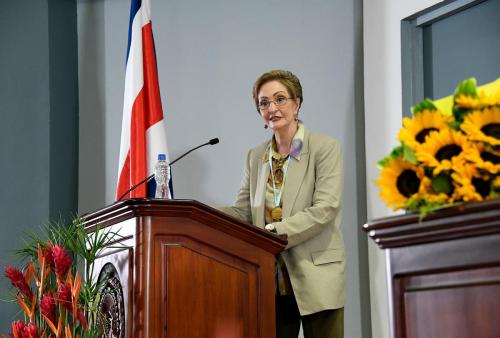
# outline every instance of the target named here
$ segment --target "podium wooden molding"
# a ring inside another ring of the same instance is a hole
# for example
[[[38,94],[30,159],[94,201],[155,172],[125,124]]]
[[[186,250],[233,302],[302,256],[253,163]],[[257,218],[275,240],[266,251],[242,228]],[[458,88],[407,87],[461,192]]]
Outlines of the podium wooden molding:
[[[420,222],[418,215],[412,214],[382,218],[365,224],[364,229],[380,248],[386,251],[391,334],[392,338],[431,338],[444,337],[463,338],[478,337],[487,338],[500,337],[500,323],[498,316],[500,309],[500,199],[485,202],[465,204],[443,209],[430,215]]]
[[[104,251],[96,265],[100,268],[113,264],[124,293],[120,296],[111,292],[107,296],[109,304],[102,305],[113,324],[106,328],[118,337],[164,337],[271,338],[275,336],[274,287],[274,256],[286,247],[286,239],[235,219],[217,210],[196,201],[183,200],[128,199],[82,217],[85,227],[91,233],[98,227],[119,232],[122,237],[113,247]],[[118,300],[123,300],[123,305],[115,304]]]

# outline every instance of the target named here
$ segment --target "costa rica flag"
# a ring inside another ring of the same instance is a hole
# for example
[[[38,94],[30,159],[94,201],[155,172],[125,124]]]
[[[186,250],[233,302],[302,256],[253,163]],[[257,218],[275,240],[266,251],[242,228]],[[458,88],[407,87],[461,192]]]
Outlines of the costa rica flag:
[[[118,178],[116,194],[116,201],[120,198],[147,197],[154,197],[154,179],[149,185],[143,184],[124,196],[129,189],[153,173],[158,154],[165,154],[169,163],[170,161],[167,147],[165,123],[160,94],[154,41],[153,37],[150,4],[149,0],[132,0],[131,4],[126,64],[124,98]]]

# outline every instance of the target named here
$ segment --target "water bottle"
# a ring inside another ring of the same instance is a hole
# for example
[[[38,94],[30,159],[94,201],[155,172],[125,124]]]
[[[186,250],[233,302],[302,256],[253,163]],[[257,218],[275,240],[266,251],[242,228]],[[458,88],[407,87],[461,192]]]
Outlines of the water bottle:
[[[154,176],[156,183],[156,187],[155,198],[162,199],[171,199],[169,187],[170,175],[170,167],[166,160],[166,154],[158,154],[158,160],[155,166],[154,172]]]

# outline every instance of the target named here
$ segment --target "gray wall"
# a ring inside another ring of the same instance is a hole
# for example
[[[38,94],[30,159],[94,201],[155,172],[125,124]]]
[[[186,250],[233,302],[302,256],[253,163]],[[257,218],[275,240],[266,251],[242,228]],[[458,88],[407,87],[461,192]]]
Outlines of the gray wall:
[[[365,196],[362,62],[362,0],[348,1],[260,0],[254,1],[200,0],[166,1],[152,0],[152,15],[163,104],[166,117],[168,144],[171,158],[175,158],[191,147],[214,137],[222,139],[220,145],[199,150],[176,164],[173,169],[175,198],[187,198],[218,205],[232,203],[240,183],[246,150],[270,137],[270,132],[265,130],[252,102],[251,88],[255,80],[262,72],[276,68],[290,69],[298,75],[304,87],[304,102],[300,115],[309,129],[336,137],[343,146],[345,161],[344,230],[348,263],[348,290],[346,310],[346,337],[370,337],[370,330],[366,238],[359,230],[365,219]],[[116,184],[122,109],[125,53],[130,3],[120,0],[78,0],[80,99],[80,176],[79,207],[82,212],[93,210],[113,202]]]
[[[386,207],[379,195],[379,190],[375,183],[381,171],[377,167],[377,161],[384,157],[398,144],[397,135],[402,123],[402,103],[401,24],[401,20],[422,10],[442,1],[443,0],[363,0],[363,22],[364,84],[365,120],[366,162],[367,213],[369,220],[390,215],[395,213]],[[379,249],[377,245],[371,240],[369,244],[370,278],[370,300],[373,338],[390,338],[389,323],[389,313],[387,289],[385,252]]]
[[[0,42],[3,47],[0,53],[0,133],[0,175],[1,179],[0,200],[0,267],[2,276],[6,265],[19,263],[14,256],[14,251],[22,245],[21,237],[24,231],[36,231],[50,220],[69,216],[77,211],[78,145],[77,52],[76,1],[60,0],[4,1],[0,11]],[[20,309],[5,302],[0,302],[0,333],[9,333],[10,322]],[[0,281],[0,299],[8,299],[7,282],[3,277]]]

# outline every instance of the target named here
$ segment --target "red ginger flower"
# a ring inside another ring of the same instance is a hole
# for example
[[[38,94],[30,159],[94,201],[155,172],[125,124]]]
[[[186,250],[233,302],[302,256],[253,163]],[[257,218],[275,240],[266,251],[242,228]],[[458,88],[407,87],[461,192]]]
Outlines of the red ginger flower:
[[[58,293],[59,303],[70,312],[72,311],[72,302],[71,289],[69,285],[65,284],[59,284]]]
[[[62,279],[65,278],[68,271],[72,262],[72,260],[71,256],[67,254],[66,250],[62,247],[58,245],[54,245],[52,249],[52,254],[54,262],[56,272]]]
[[[24,332],[22,336],[24,338],[39,338],[39,335],[37,326],[31,323],[25,327]]]
[[[25,327],[25,324],[23,320],[19,320],[11,323],[11,336],[14,337],[22,337]]]
[[[44,248],[43,252],[46,264],[53,270],[51,271],[55,271],[55,266],[54,259],[52,251],[53,247],[50,243]]]
[[[39,338],[39,335],[37,326],[31,323],[27,325],[22,320],[16,321],[11,324],[11,337],[26,338]]]
[[[5,274],[7,278],[9,278],[13,286],[17,287],[30,301],[33,297],[33,294],[28,284],[27,283],[25,278],[21,271],[11,266],[8,266],[5,270]]]
[[[53,292],[49,292],[48,294],[43,295],[41,299],[40,304],[41,313],[45,316],[53,323],[55,322],[55,317],[56,303],[55,296]]]

